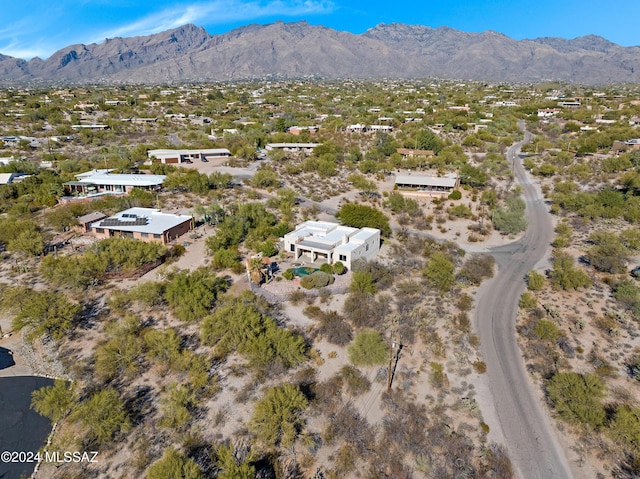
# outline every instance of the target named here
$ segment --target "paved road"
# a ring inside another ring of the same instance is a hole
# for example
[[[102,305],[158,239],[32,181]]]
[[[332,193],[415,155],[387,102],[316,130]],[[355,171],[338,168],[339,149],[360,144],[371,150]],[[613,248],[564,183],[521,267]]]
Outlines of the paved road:
[[[513,162],[516,178],[523,188],[523,193],[527,206],[526,211],[529,227],[521,239],[511,244],[489,250],[495,256],[498,269],[496,276],[479,291],[474,319],[481,339],[483,357],[487,365],[488,381],[496,413],[512,462],[519,477],[523,479],[560,479],[573,477],[563,451],[549,426],[549,421],[530,383],[516,340],[515,325],[519,298],[525,287],[524,277],[544,255],[552,238],[553,231],[550,214],[538,189],[530,183],[518,157],[521,146],[530,140],[530,134],[526,131],[524,140],[508,148],[507,158]],[[524,130],[524,123],[519,126]]]
[[[52,379],[30,376],[28,377],[6,377],[0,378],[0,451],[21,451],[35,453],[44,444],[51,429],[51,422],[30,409],[31,395],[34,390],[54,384]],[[34,469],[36,462],[14,462],[0,461],[0,479],[17,479],[30,476]]]

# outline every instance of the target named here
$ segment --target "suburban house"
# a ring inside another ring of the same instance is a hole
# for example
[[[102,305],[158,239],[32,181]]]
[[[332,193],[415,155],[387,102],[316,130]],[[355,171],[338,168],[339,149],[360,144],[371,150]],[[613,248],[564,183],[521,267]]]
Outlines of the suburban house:
[[[612,148],[612,152],[617,153],[622,152],[630,150],[640,150],[640,137],[635,139],[625,140],[617,140],[613,141]]]
[[[96,211],[84,215],[76,218],[80,227],[84,233],[89,233],[91,230],[91,224],[103,219],[107,218],[106,214]]]
[[[109,194],[114,195],[130,193],[133,188],[139,188],[149,190],[159,190],[167,175],[137,174],[113,174],[110,169],[102,169],[100,170],[94,170],[75,175],[78,180],[65,183],[63,185],[68,194],[75,195],[102,195]]]
[[[307,131],[311,134],[315,134],[319,129],[320,127],[317,125],[313,126],[292,126],[287,129],[287,132],[295,135],[299,136],[302,132]]]
[[[436,197],[448,196],[453,190],[459,186],[459,178],[457,174],[451,173],[442,177],[438,177],[411,175],[396,175],[394,189],[403,194],[408,193],[423,197]]]
[[[205,161],[210,158],[227,158],[232,156],[231,152],[225,148],[219,148],[217,149],[207,149],[193,150],[185,149],[181,150],[177,149],[163,149],[149,150],[147,153],[149,159],[153,162],[159,162],[165,164],[178,164],[186,162],[188,163],[197,160]]]
[[[553,109],[546,108],[548,109],[538,109],[537,114],[538,117],[543,117],[541,118],[549,117],[553,117],[557,115],[561,110],[556,108],[551,108]]]
[[[193,229],[193,216],[187,215],[164,213],[158,209],[134,207],[118,213],[113,216],[99,220],[89,224],[88,229],[98,238],[121,237],[133,238],[148,242],[161,242],[165,245]]]
[[[109,129],[109,126],[104,124],[74,124],[76,125],[71,125],[71,128],[75,130],[85,129],[98,130],[104,130]]]
[[[430,157],[434,156],[434,151],[432,150],[415,149],[401,148],[397,148],[396,152],[406,158],[409,157]]]
[[[327,263],[332,264],[339,261],[350,270],[354,262],[359,259],[370,260],[376,256],[380,249],[380,229],[364,228],[360,229],[322,221],[306,221],[284,236],[284,248],[286,252],[293,253],[295,259],[305,256],[311,263],[323,258]]]
[[[27,177],[31,176],[24,173],[0,173],[0,185],[6,185],[23,181]]]
[[[303,152],[307,154],[311,154],[316,147],[321,145],[319,143],[269,143],[264,146],[267,151],[276,150],[281,150],[291,152]]]

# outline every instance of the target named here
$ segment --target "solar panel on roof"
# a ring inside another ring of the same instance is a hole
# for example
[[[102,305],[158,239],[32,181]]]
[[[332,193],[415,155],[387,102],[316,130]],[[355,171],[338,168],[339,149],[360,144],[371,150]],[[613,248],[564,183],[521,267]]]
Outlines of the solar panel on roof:
[[[135,217],[135,214],[133,220],[122,221],[120,218],[108,218],[102,221],[100,226],[103,227],[130,226],[143,226],[148,224],[148,219],[144,217]]]

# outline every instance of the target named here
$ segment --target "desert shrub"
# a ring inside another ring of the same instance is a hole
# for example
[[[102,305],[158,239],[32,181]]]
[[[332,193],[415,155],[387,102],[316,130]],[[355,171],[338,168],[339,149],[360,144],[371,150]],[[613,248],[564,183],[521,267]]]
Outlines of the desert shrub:
[[[330,275],[333,274],[333,267],[332,265],[328,263],[325,263],[320,266],[320,271]]]
[[[431,384],[435,387],[440,389],[447,388],[449,384],[449,381],[447,375],[444,371],[444,367],[442,364],[434,362],[430,362],[431,371],[429,377]]]
[[[606,418],[605,408],[601,401],[605,395],[605,386],[600,378],[592,374],[580,374],[572,372],[558,372],[550,379],[547,385],[547,393],[552,404],[560,416],[567,422],[582,424],[597,428],[602,426]]]
[[[630,377],[634,378],[640,382],[640,355],[635,354],[626,362],[627,371]]]
[[[290,268],[289,268],[282,273],[282,277],[286,279],[287,280],[293,280],[295,276],[295,275],[292,269]]]
[[[623,306],[628,309],[634,309],[640,302],[640,289],[633,280],[622,280],[613,287],[614,298]]]
[[[147,357],[169,367],[174,367],[180,364],[183,357],[181,354],[181,347],[182,339],[174,329],[161,330],[155,329],[150,329],[144,333],[143,340],[145,345]]]
[[[197,321],[206,316],[214,305],[218,296],[228,288],[227,280],[218,277],[207,268],[201,267],[193,271],[179,271],[170,277],[165,289],[165,297],[174,314],[183,321]]]
[[[434,288],[442,295],[450,290],[455,285],[454,265],[441,251],[435,251],[430,256],[427,264],[422,273],[428,285]]]
[[[148,281],[146,282],[140,283],[133,287],[128,293],[129,299],[133,301],[139,301],[150,307],[159,305],[164,302],[164,292],[165,284],[161,282]]]
[[[308,276],[313,279],[313,284],[315,288],[321,288],[331,284],[333,279],[332,275],[322,271],[317,271]]]
[[[213,254],[211,261],[211,266],[215,269],[230,269],[236,267],[240,262],[240,256],[237,247],[229,247],[227,248],[222,248],[216,251]]]
[[[111,388],[105,388],[94,393],[77,407],[74,411],[71,416],[73,420],[81,422],[87,431],[87,436],[89,440],[98,444],[106,444],[112,441],[115,435],[120,432],[125,432],[129,430],[131,425],[126,409],[116,390]]]
[[[167,428],[179,430],[188,424],[193,418],[192,410],[196,401],[196,397],[192,390],[186,385],[174,383],[167,388],[160,401],[162,416],[160,420],[160,425]]]
[[[268,389],[264,397],[256,404],[252,418],[249,425],[250,430],[254,432],[260,441],[269,446],[281,445],[287,447],[292,445],[304,424],[301,414],[308,406],[308,401],[296,385],[290,384],[279,386]]]
[[[274,319],[261,311],[256,302],[255,297],[251,292],[239,297],[228,298],[209,316],[203,321],[201,332],[201,339],[204,344],[216,347],[218,354],[225,355],[235,350],[249,359],[249,364],[261,371],[276,364],[286,367],[298,365],[306,359],[306,347],[304,338],[288,329],[279,327]]]
[[[369,380],[357,369],[352,366],[346,365],[341,368],[339,375],[345,383],[349,393],[355,396],[362,394],[370,390],[371,384]]]
[[[614,416],[609,428],[610,435],[616,440],[624,443],[635,451],[640,451],[640,408],[624,405],[616,408]]]
[[[350,286],[350,290],[352,293],[369,294],[375,294],[377,290],[376,286],[374,282],[372,273],[368,271],[354,271],[352,275]]]
[[[486,372],[487,368],[486,363],[483,361],[476,361],[473,363],[473,367],[477,374],[483,374]]]
[[[590,264],[599,271],[615,274],[625,273],[626,269],[626,264],[629,258],[629,251],[624,245],[618,235],[611,232],[600,232],[590,235],[590,240],[595,244],[587,252],[586,257]]]
[[[561,250],[554,250],[552,255],[553,259],[553,268],[549,275],[552,286],[556,289],[578,289],[582,287],[587,287],[591,285],[591,280],[585,272],[575,267],[573,258],[567,253]]]
[[[55,380],[54,385],[44,387],[36,390],[32,393],[31,408],[43,416],[47,417],[53,422],[57,422],[68,414],[76,403],[75,394],[75,389],[73,385],[63,380]]]
[[[497,208],[491,212],[491,216],[495,229],[504,234],[516,234],[526,229],[527,223],[524,213],[525,213],[525,203],[520,197],[512,197],[507,200],[506,208]]]
[[[30,341],[44,335],[49,335],[56,340],[63,339],[73,326],[81,311],[81,306],[68,300],[65,294],[47,291],[37,291],[27,287],[7,287],[0,297],[0,310],[9,311],[13,313],[12,327],[17,331],[28,328],[27,337]]]
[[[380,229],[382,235],[387,237],[391,235],[391,230],[388,218],[379,210],[373,207],[351,203],[347,203],[339,210],[336,216],[344,225],[359,228],[368,227]]]
[[[563,334],[554,322],[544,319],[540,319],[536,324],[533,331],[537,338],[543,341],[554,342]]]
[[[177,451],[172,447],[168,447],[163,451],[163,456],[151,465],[148,470],[146,475],[146,479],[171,479],[175,478],[190,479],[202,479],[203,475],[200,467],[192,459]]]
[[[315,287],[315,283],[314,278],[311,277],[311,275],[305,275],[307,276],[303,276],[300,280],[300,286],[306,289],[312,289]]]
[[[460,311],[467,312],[471,310],[473,306],[473,299],[468,294],[464,293],[462,293],[459,297],[456,306]]]
[[[457,281],[473,285],[480,285],[483,279],[493,277],[493,271],[495,260],[493,256],[487,255],[472,255],[464,264],[456,276]]]
[[[537,291],[541,290],[544,286],[545,282],[545,276],[533,270],[528,273],[527,278],[527,288],[531,291]]]
[[[386,316],[389,312],[389,302],[383,297],[376,299],[370,294],[355,292],[357,293],[350,293],[344,303],[343,310],[346,317],[357,327],[381,327]]]
[[[345,273],[346,272],[346,268],[342,262],[338,261],[339,262],[335,262],[333,266],[333,273],[339,275],[341,275]]]
[[[529,292],[524,292],[521,296],[520,298],[519,307],[523,309],[530,309],[535,308],[537,304],[537,300],[535,296]]]
[[[353,337],[353,330],[347,321],[335,311],[330,311],[326,312],[321,312],[317,318],[321,322],[317,332],[332,344],[343,346],[349,343]]]
[[[357,334],[353,341],[348,348],[349,358],[352,363],[357,366],[367,366],[383,364],[387,361],[387,347],[382,336],[376,330],[366,330]]]
[[[462,195],[460,191],[458,190],[454,190],[448,195],[448,199],[453,200],[460,200],[462,197]]]

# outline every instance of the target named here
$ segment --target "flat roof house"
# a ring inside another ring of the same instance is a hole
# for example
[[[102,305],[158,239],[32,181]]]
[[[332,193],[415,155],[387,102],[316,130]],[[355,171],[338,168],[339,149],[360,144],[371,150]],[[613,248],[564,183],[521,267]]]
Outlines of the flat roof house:
[[[191,162],[194,160],[205,160],[209,158],[218,158],[231,157],[232,155],[228,149],[224,148],[220,148],[216,149],[195,149],[191,150],[187,149],[162,149],[150,150],[147,152],[148,158],[152,161],[159,162],[165,164],[179,164],[185,162]]]
[[[358,259],[371,260],[376,256],[380,249],[380,229],[366,228],[359,229],[340,225],[335,223],[319,221],[306,221],[284,236],[284,247],[286,252],[293,253],[295,260],[305,255],[311,262],[321,259],[325,259],[327,263],[332,264],[339,261],[345,265],[348,269],[352,269],[353,263]]]
[[[311,155],[315,147],[320,146],[320,143],[270,143],[265,145],[265,149],[268,151],[276,149],[292,152],[303,152]]]
[[[155,190],[159,189],[166,178],[166,175],[139,174],[114,174],[108,169],[94,170],[75,175],[78,180],[65,183],[63,185],[68,194],[75,195],[99,195],[110,194],[114,195],[123,194],[128,194],[134,188],[138,188],[150,190]]]
[[[185,234],[193,229],[192,216],[187,215],[164,213],[158,209],[134,207],[117,213],[113,216],[92,223],[87,227],[97,238],[123,237],[132,238],[147,242],[159,242],[166,244]]]
[[[396,175],[394,190],[395,188],[401,193],[416,193],[420,196],[448,196],[455,188],[459,186],[459,178],[457,174],[453,173],[440,177],[423,176],[411,175]]]

